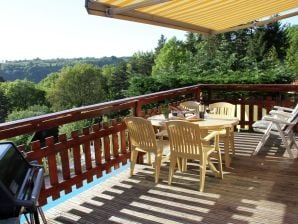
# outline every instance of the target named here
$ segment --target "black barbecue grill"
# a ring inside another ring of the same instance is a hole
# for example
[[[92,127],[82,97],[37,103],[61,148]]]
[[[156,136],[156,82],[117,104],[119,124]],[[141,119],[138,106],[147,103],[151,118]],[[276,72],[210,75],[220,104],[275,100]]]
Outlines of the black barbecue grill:
[[[30,213],[30,223],[39,223],[38,216],[38,210],[40,213],[45,223],[44,215],[38,204],[38,200],[41,187],[43,183],[43,168],[37,164],[28,162],[20,151],[16,147],[13,143],[9,142],[0,143],[0,221],[9,220],[15,217],[19,219],[20,214],[25,213],[23,214]]]

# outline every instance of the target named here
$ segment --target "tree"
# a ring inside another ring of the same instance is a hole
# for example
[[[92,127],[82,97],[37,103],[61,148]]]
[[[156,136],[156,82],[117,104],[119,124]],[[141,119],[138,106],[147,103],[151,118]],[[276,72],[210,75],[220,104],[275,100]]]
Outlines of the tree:
[[[9,121],[13,121],[27,118],[42,115],[50,112],[50,110],[48,107],[39,105],[33,105],[24,110],[16,110],[11,112],[8,116],[6,120],[7,122]],[[17,145],[25,145],[25,148],[29,150],[30,148],[29,146],[31,142],[33,137],[34,137],[34,133],[29,134],[19,135],[15,137],[9,139],[9,140],[14,142]]]
[[[17,81],[9,82],[5,82],[1,83],[0,87],[4,93],[4,94],[8,100],[10,110],[23,110],[29,107],[30,106],[38,104],[41,105],[46,104],[45,96],[45,92],[44,91],[37,88],[36,87],[34,83],[26,80],[15,80]]]
[[[134,75],[136,76],[132,76],[129,81],[129,87],[127,92],[127,96],[135,96],[140,95],[147,94],[158,91],[161,89],[160,83],[154,78],[152,76],[148,76]]]
[[[263,60],[272,48],[274,47],[276,51],[279,60],[283,61],[285,59],[286,53],[286,49],[288,48],[289,44],[286,29],[287,31],[287,27],[286,25],[282,25],[281,22],[277,21],[277,22],[270,23],[263,26],[258,27],[253,30],[252,31],[252,36],[249,48],[249,52],[253,53],[251,54],[258,62]]]
[[[50,73],[49,75],[38,83],[38,87],[43,90],[46,91],[50,90],[51,89],[52,89],[59,77],[60,73]]]
[[[186,34],[185,47],[185,48],[193,54],[196,54],[198,49],[197,48],[197,44],[201,42],[203,38],[202,37],[200,34],[196,34],[191,32],[189,32]]]
[[[162,34],[159,40],[158,41],[157,47],[155,49],[155,56],[159,56],[157,55],[159,54],[161,49],[163,48],[166,43],[166,39],[164,35]]]
[[[152,72],[152,67],[154,64],[154,54],[151,52],[138,52],[134,54],[133,55],[129,61],[131,72],[133,74],[140,74],[144,76],[150,76]]]
[[[155,78],[159,78],[161,79],[166,77],[170,75],[171,76],[176,76],[180,74],[179,72],[182,64],[183,64],[189,60],[191,56],[191,53],[185,49],[182,42],[178,40],[174,37],[167,42],[162,49],[161,49],[159,54],[155,60],[155,65],[153,68],[152,74]]]
[[[44,105],[31,105],[33,106],[29,106],[27,109],[23,110],[15,110],[10,113],[7,118],[6,121],[13,121],[26,118],[37,116],[49,113],[51,112],[49,107],[48,107]]]
[[[117,63],[115,67],[109,71],[112,72],[109,74],[108,81],[109,96],[109,100],[114,100],[118,99],[125,98],[127,89],[129,84],[128,79],[127,65],[125,61],[124,61]]]
[[[9,110],[9,106],[8,101],[1,88],[0,89],[0,123],[4,122]]]
[[[103,88],[103,84],[105,80],[101,73],[101,69],[96,66],[88,64],[78,64],[73,67],[69,66],[62,69],[59,74],[57,79],[54,83],[52,89],[49,89],[47,93],[47,99],[51,104],[54,111],[64,110],[76,107],[98,103],[104,101],[106,98],[106,94]]]
[[[296,73],[296,77],[298,74],[298,26],[295,26],[288,29],[287,33],[289,40],[289,48],[288,48],[286,60],[288,65],[290,69]]]

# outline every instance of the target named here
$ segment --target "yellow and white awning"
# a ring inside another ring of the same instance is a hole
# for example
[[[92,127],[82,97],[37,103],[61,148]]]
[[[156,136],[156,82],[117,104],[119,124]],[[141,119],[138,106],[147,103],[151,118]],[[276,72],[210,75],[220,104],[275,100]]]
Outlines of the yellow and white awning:
[[[220,33],[248,27],[261,25],[278,20],[298,15],[298,0],[94,0],[86,0],[86,7],[89,14],[126,20],[167,27],[188,31],[201,33],[206,35]]]

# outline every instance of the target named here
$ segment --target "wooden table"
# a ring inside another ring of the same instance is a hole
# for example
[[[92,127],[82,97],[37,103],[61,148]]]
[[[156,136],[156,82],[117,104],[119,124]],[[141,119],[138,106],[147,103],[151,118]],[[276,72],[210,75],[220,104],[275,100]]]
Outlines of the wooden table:
[[[200,128],[207,131],[208,130],[225,130],[224,153],[225,166],[229,168],[231,163],[231,158],[229,152],[230,145],[234,144],[234,127],[239,124],[239,119],[237,118],[220,118],[216,117],[212,116],[214,117],[208,117],[203,120],[194,122],[191,122],[197,124],[201,127]],[[155,115],[147,119],[151,121],[151,122],[153,126],[161,127],[165,127],[166,120],[167,121],[172,119],[175,120],[175,118],[171,116],[167,120],[162,113],[161,115]],[[186,118],[185,121],[187,121]]]

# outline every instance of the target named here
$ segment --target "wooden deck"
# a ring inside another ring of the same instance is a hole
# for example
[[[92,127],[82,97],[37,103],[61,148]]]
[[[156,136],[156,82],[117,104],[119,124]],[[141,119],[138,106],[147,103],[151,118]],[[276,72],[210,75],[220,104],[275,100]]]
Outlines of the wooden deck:
[[[189,164],[189,170],[182,174],[176,171],[172,186],[167,185],[168,169],[168,163],[164,164],[161,171],[161,179],[159,184],[154,184],[153,167],[146,165],[138,165],[134,177],[129,177],[129,169],[109,179],[103,183],[94,187],[47,211],[46,216],[50,223],[147,223],[151,224],[160,223],[238,223],[242,224],[249,223],[298,223],[298,160],[291,160],[281,156],[284,152],[284,148],[280,146],[280,139],[275,139],[270,146],[263,148],[257,157],[249,157],[256,145],[261,135],[249,133],[236,133],[236,155],[232,161],[232,169],[226,170],[223,181],[213,177],[210,172],[206,178],[205,192],[201,193],[198,191],[199,177],[198,164],[194,163]]]

